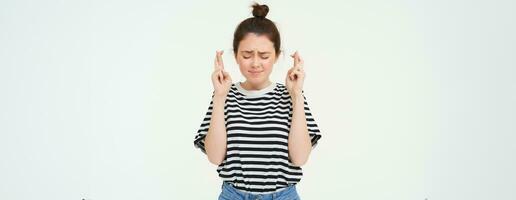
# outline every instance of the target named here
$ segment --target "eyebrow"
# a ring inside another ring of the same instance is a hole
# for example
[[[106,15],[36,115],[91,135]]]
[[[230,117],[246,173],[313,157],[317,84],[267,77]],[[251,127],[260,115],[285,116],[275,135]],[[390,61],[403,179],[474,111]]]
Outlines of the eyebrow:
[[[259,54],[269,54],[272,52],[262,52],[258,51]],[[240,51],[243,53],[253,53],[253,51]]]

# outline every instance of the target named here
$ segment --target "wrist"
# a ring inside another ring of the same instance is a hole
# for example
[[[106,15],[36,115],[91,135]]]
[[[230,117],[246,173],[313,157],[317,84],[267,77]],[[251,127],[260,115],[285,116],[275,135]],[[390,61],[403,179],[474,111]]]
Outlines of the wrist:
[[[294,94],[296,95],[291,95],[292,104],[293,103],[304,103],[304,98],[302,94]]]
[[[227,94],[215,94],[213,97],[214,104],[216,102],[225,102],[226,98],[227,98]]]
[[[291,98],[295,99],[294,98],[298,99],[296,98],[301,98],[301,99],[303,98],[303,94],[302,91],[289,91],[289,93],[291,97]]]

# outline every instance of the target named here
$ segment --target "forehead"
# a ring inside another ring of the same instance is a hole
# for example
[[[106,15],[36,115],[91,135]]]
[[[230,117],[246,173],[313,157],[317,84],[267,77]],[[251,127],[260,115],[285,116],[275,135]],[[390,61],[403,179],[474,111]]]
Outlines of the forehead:
[[[274,51],[274,44],[269,39],[266,35],[259,35],[252,33],[248,33],[240,42],[239,47],[239,51],[252,51],[265,52],[269,52],[273,53]]]

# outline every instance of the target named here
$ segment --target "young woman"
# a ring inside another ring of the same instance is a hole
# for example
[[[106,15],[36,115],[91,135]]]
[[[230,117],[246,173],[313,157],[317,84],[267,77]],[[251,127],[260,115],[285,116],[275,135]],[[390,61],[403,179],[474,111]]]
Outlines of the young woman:
[[[233,44],[234,54],[242,75],[247,79],[243,82],[232,83],[231,77],[224,69],[222,58],[223,51],[216,51],[215,69],[211,77],[214,90],[208,110],[194,140],[194,145],[207,155],[209,161],[218,166],[217,171],[222,180],[222,191],[218,199],[299,199],[295,186],[301,180],[302,174],[301,166],[307,162],[310,153],[321,137],[320,131],[310,111],[302,88],[305,75],[303,69],[303,61],[297,52],[291,56],[294,60],[294,65],[286,75],[285,84],[271,82],[269,78],[273,67],[280,53],[280,34],[274,23],[265,17],[270,9],[265,5],[253,4],[253,16],[241,22],[235,30]]]

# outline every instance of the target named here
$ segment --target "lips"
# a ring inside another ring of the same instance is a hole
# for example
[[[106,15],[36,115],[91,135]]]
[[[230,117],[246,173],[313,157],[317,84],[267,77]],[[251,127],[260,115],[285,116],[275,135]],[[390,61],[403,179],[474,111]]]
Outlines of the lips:
[[[258,74],[264,71],[248,71],[252,74]]]

